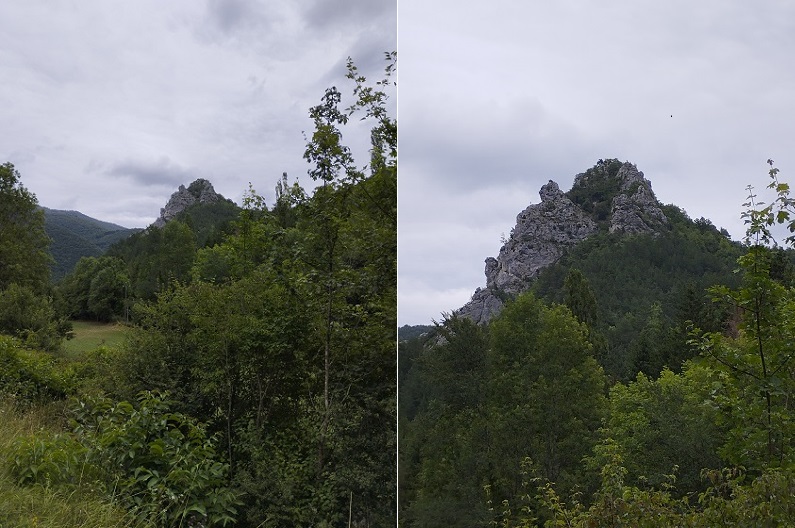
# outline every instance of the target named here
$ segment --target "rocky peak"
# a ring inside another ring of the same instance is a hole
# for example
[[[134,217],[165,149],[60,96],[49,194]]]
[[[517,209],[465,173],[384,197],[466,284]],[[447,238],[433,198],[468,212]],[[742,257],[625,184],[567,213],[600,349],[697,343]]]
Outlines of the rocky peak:
[[[620,183],[620,192],[612,200],[610,232],[631,234],[654,233],[659,232],[661,227],[668,224],[668,220],[660,207],[651,187],[651,182],[645,178],[642,172],[637,170],[636,166],[627,162],[622,165],[616,176]]]
[[[539,190],[541,202],[529,206],[517,216],[515,225],[496,258],[488,257],[485,262],[486,287],[477,289],[469,302],[455,313],[484,324],[502,309],[503,300],[524,291],[543,269],[559,260],[565,252],[599,230],[622,234],[645,234],[658,232],[668,222],[651,189],[651,184],[633,164],[616,160],[600,160],[595,167],[576,176],[571,192],[563,193],[552,179]]]
[[[564,195],[559,186],[555,181],[549,180],[549,182],[541,187],[539,194],[542,202],[553,202],[561,199]]]
[[[205,179],[201,178],[196,180],[187,187],[180,185],[177,191],[173,193],[164,208],[161,209],[159,218],[152,225],[156,227],[162,227],[169,221],[186,209],[191,206],[198,203],[203,204],[209,204],[219,202],[226,199],[215,191],[211,183]]]

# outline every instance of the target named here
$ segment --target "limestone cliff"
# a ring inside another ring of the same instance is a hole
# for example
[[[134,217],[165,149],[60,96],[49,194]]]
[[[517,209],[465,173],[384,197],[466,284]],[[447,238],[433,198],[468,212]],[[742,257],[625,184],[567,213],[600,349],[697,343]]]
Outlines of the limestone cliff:
[[[488,257],[485,262],[486,287],[477,289],[469,302],[455,312],[478,323],[486,323],[502,309],[505,300],[527,289],[542,269],[556,262],[568,250],[591,235],[601,230],[627,235],[652,234],[665,228],[668,222],[651,188],[651,183],[632,163],[615,160],[600,160],[595,167],[576,176],[571,191],[563,193],[556,182],[551,180],[540,189],[541,202],[529,206],[517,216],[516,224],[496,258]]]
[[[610,233],[616,233],[637,234],[658,232],[663,226],[668,224],[668,220],[661,208],[651,188],[651,182],[633,165],[629,163],[624,163],[616,176],[620,182],[621,192],[614,197],[612,203]]]
[[[152,225],[156,227],[162,227],[170,220],[189,207],[195,204],[211,204],[226,200],[222,195],[216,193],[212,185],[208,180],[200,178],[196,180],[187,187],[180,185],[178,190],[172,194],[167,204],[161,209],[159,218]]]

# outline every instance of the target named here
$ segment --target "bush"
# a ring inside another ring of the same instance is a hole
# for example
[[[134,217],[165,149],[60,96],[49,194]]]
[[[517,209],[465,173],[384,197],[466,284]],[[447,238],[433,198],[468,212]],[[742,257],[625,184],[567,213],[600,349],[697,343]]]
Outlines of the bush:
[[[21,484],[36,484],[48,487],[69,487],[89,485],[118,501],[134,515],[138,521],[160,527],[200,525],[205,526],[225,526],[234,522],[238,501],[236,495],[226,487],[228,465],[222,462],[215,449],[215,439],[207,436],[204,427],[185,415],[171,412],[169,403],[162,395],[146,392],[140,395],[136,406],[126,401],[116,402],[103,398],[76,402],[73,408],[73,430],[69,435],[35,436],[15,443],[13,474]]]
[[[19,340],[11,337],[0,335],[0,393],[13,397],[17,404],[24,406],[65,398],[73,392],[74,382],[68,370],[58,368],[55,359],[48,354],[38,351],[25,349]]]
[[[91,462],[89,450],[73,436],[66,434],[37,432],[39,433],[18,439],[15,443],[12,450],[13,465],[12,474],[20,485],[42,484],[46,487],[75,487],[79,485],[85,485],[95,490],[100,486],[103,480],[103,470]]]
[[[52,300],[44,296],[38,295],[29,287],[12,284],[0,293],[0,333],[6,334],[22,339],[27,346],[52,351],[57,350],[60,346],[64,337],[69,329],[68,324],[57,317]]]

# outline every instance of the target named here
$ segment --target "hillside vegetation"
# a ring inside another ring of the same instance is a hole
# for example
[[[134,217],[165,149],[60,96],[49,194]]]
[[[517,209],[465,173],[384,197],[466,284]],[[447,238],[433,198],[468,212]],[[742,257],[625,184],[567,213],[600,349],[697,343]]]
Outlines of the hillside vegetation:
[[[724,309],[712,303],[706,289],[713,285],[739,286],[741,278],[737,273],[737,259],[747,250],[740,243],[734,242],[705,219],[691,220],[680,209],[671,205],[663,208],[671,224],[664,232],[646,235],[626,236],[600,232],[587,239],[541,273],[531,288],[536,295],[550,302],[571,305],[576,316],[588,324],[592,332],[600,337],[594,340],[597,356],[611,379],[632,380],[639,371],[656,378],[665,366],[678,372],[682,361],[691,357],[686,347],[688,320],[706,331],[718,331],[728,315]],[[782,265],[791,266],[792,254],[778,251],[774,253]],[[577,304],[574,299],[593,295]]]
[[[789,185],[778,181],[778,171],[771,167],[772,187],[780,197],[772,205],[744,212],[749,227],[745,242],[735,243],[704,219],[693,221],[675,207],[666,205],[667,228],[654,234],[615,235],[602,228],[539,275],[528,291],[505,299],[504,310],[483,326],[456,315],[449,316],[430,333],[399,343],[400,518],[402,526],[516,526],[786,526],[795,522],[795,510],[788,498],[795,489],[795,399],[795,362],[790,343],[795,331],[795,287],[792,251],[772,246],[769,227],[779,222],[795,228]],[[597,178],[599,196],[584,193],[576,199],[593,205],[594,215],[612,191],[608,181]]]
[[[160,227],[152,227],[117,244],[107,255],[84,257],[56,287],[50,282],[43,214],[10,162],[0,169],[0,214],[10,211],[0,226],[0,332],[0,412],[7,414],[0,453],[0,526],[243,526],[390,526],[396,524],[396,248],[397,122],[385,111],[397,55],[389,53],[384,79],[371,87],[349,61],[353,94],[349,108],[341,109],[342,93],[331,87],[309,113],[315,128],[306,145],[305,157],[316,188],[305,189],[285,177],[276,182],[277,200],[270,206],[251,188],[241,209],[223,204],[190,208]],[[340,138],[350,115],[361,116],[371,124],[371,155],[366,168],[359,168]],[[70,324],[70,316],[128,323],[121,341],[104,334],[97,346],[86,346],[87,323]],[[77,347],[63,341],[74,334]]]
[[[76,263],[83,257],[96,257],[101,255],[113,244],[128,237],[139,230],[126,228],[110,223],[94,219],[76,211],[54,210],[43,207],[46,233],[52,241],[49,250],[53,259],[51,267],[53,281],[58,281],[73,269]]]

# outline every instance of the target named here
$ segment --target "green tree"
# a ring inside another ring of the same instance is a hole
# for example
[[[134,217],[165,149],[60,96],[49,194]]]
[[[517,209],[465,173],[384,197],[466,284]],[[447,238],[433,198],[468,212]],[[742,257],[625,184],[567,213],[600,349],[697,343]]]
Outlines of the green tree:
[[[597,322],[598,315],[596,298],[594,292],[583,273],[579,270],[575,268],[571,268],[563,283],[564,293],[564,303],[572,312],[579,322],[586,324],[590,330]]]
[[[10,284],[15,283],[31,288],[37,293],[43,293],[49,285],[49,267],[51,260],[48,250],[50,241],[44,229],[44,215],[38,204],[36,196],[25,188],[20,181],[20,175],[11,162],[0,165],[0,290],[7,288]]]
[[[626,385],[619,383],[610,389],[610,411],[602,435],[617,447],[627,471],[626,482],[636,486],[650,486],[660,490],[675,483],[675,490],[680,496],[704,490],[706,484],[701,477],[702,471],[721,469],[722,463],[717,452],[726,434],[718,425],[718,410],[709,403],[713,380],[709,369],[691,364],[680,375],[664,369],[657,380],[638,373],[636,380]],[[593,463],[600,467],[611,462],[598,450]],[[674,483],[669,477],[673,474],[676,478]]]
[[[503,467],[502,474],[507,475],[510,467],[517,468],[524,457],[529,456],[538,467],[540,475],[568,490],[585,479],[580,462],[597,441],[597,431],[606,412],[606,380],[602,370],[593,356],[586,335],[586,329],[575,319],[567,308],[560,306],[545,306],[530,294],[524,294],[508,305],[490,327],[489,393],[495,428],[493,433],[501,454],[497,463]],[[509,489],[502,490],[502,496],[513,496],[519,492],[519,483],[514,480]]]
[[[0,292],[0,333],[20,338],[28,347],[51,351],[57,350],[71,328],[68,322],[58,316],[50,298],[37,293],[30,287],[14,283]]]
[[[197,235],[188,224],[180,220],[174,219],[161,228],[152,226],[112,246],[105,256],[120,258],[126,263],[126,274],[130,282],[132,297],[148,300],[154,299],[157,293],[168,288],[173,281],[186,282],[192,278],[190,274],[197,250]]]
[[[401,412],[408,412],[405,396],[416,401],[417,408],[401,423],[400,452],[401,520],[408,525],[455,526],[473,525],[484,518],[482,483],[489,473],[490,461],[487,457],[489,428],[486,402],[488,339],[487,330],[467,319],[451,316],[436,326],[438,343],[415,359],[411,375],[416,378],[413,384],[414,393],[401,393]]]
[[[656,378],[664,368],[668,366],[669,361],[667,343],[670,332],[665,320],[662,307],[658,301],[650,306],[645,326],[632,344],[632,354],[635,365],[633,370],[651,377]],[[678,368],[678,364],[673,367]]]
[[[494,496],[513,500],[525,494],[517,469],[528,456],[537,474],[557,483],[569,494],[578,486],[588,489],[589,475],[582,461],[599,439],[598,430],[607,411],[606,380],[601,368],[593,357],[585,326],[578,322],[567,308],[559,305],[547,306],[528,292],[515,298],[486,329],[455,317],[449,318],[440,329],[440,340],[415,360],[421,382],[419,408],[401,430],[401,462],[401,489],[405,490],[401,512],[408,526],[481,526],[490,516],[485,502],[484,487]]]
[[[767,245],[774,243],[770,227],[783,223],[794,229],[795,202],[789,198],[789,185],[779,182],[771,161],[771,186],[779,197],[769,206],[757,203],[752,192],[744,216],[749,226],[746,237],[747,251],[739,260],[742,282],[737,288],[722,286],[711,288],[715,301],[724,303],[733,315],[726,327],[705,333],[694,329],[690,344],[703,356],[686,363],[680,375],[665,369],[656,381],[640,373],[632,384],[614,386],[610,394],[611,412],[603,432],[606,439],[595,447],[592,461],[601,466],[602,484],[586,501],[568,500],[557,492],[558,485],[542,475],[537,465],[522,471],[523,494],[504,503],[493,519],[502,526],[536,526],[540,517],[547,519],[545,526],[790,526],[795,515],[789,502],[779,497],[790,497],[794,480],[792,472],[795,425],[792,418],[795,374],[791,344],[795,335],[795,296],[781,252]],[[685,295],[687,319],[714,323],[714,318],[701,308],[700,295]],[[699,227],[708,230],[705,221]]]
[[[92,319],[100,321],[108,321],[126,316],[128,306],[131,287],[124,262],[116,257],[101,256],[103,257],[84,257],[79,260],[72,271],[61,281],[57,288],[64,312],[75,318]]]
[[[715,402],[725,411],[727,421],[732,424],[727,442],[721,453],[732,464],[760,469],[764,467],[784,465],[795,459],[795,422],[792,418],[793,402],[795,395],[795,363],[789,346],[795,336],[795,293],[771,279],[769,273],[770,251],[762,245],[754,245],[740,261],[744,271],[744,286],[736,291],[725,288],[714,288],[714,295],[740,312],[739,334],[734,338],[715,333],[707,334],[700,341],[700,350],[711,361],[720,378],[716,381]]]
[[[284,178],[277,184],[277,202],[270,210],[251,187],[237,221],[220,243],[197,251],[186,280],[171,281],[168,288],[160,288],[160,279],[149,281],[161,289],[152,301],[136,304],[135,319],[140,324],[121,360],[122,380],[117,389],[125,399],[144,389],[171,389],[181,411],[198,416],[212,416],[210,429],[219,433],[234,487],[248,496],[240,524],[257,527],[267,520],[278,525],[389,525],[395,522],[396,497],[395,364],[396,326],[396,135],[374,131],[369,170],[355,166],[340,138],[350,111],[376,119],[373,130],[397,129],[393,119],[376,111],[387,95],[366,89],[365,80],[356,74],[355,103],[343,112],[340,92],[329,89],[321,105],[309,111],[319,128],[307,144],[307,158],[320,184],[311,194]],[[173,221],[160,232],[150,230],[139,238],[157,248]],[[152,267],[131,258],[133,283]],[[394,56],[390,53],[387,74],[391,74]]]

